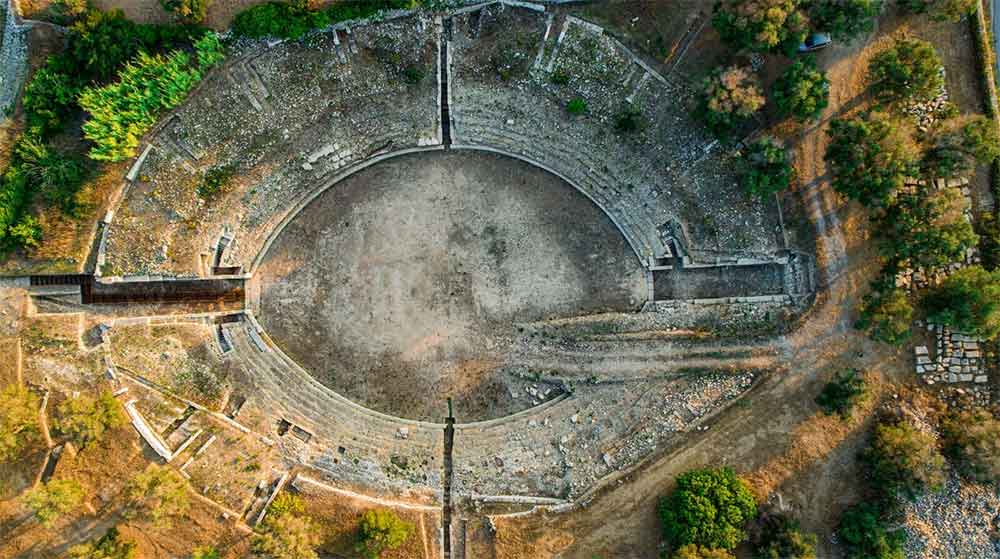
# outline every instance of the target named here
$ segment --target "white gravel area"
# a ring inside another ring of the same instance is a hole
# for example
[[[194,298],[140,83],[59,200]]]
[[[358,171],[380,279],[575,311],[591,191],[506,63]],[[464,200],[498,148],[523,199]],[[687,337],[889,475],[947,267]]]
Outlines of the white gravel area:
[[[1000,557],[1000,532],[996,529],[1000,523],[1000,497],[995,487],[968,483],[952,476],[941,491],[925,495],[904,505],[904,530],[909,537],[905,546],[905,556],[910,559],[994,559]]]

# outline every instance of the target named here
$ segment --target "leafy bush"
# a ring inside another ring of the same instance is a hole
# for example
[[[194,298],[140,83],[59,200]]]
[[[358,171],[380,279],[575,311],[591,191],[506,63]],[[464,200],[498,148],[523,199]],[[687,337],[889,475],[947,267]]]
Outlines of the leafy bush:
[[[817,69],[814,59],[809,57],[799,59],[786,69],[774,84],[773,94],[776,106],[782,116],[791,116],[801,121],[817,119],[828,104],[829,82],[823,73]]]
[[[207,170],[197,188],[198,195],[203,198],[211,198],[227,189],[229,182],[234,174],[234,170],[230,167],[218,167]]]
[[[694,544],[688,544],[679,548],[671,555],[671,559],[735,559],[733,555],[730,551],[723,549],[711,549],[698,546]]]
[[[989,212],[982,213],[977,221],[977,233],[980,238],[980,252],[982,259],[982,264],[985,269],[992,271],[997,270],[1000,266],[1000,222],[994,214]]]
[[[405,82],[411,85],[419,84],[426,77],[426,71],[421,65],[415,64],[411,64],[404,68],[402,73]]]
[[[169,525],[171,518],[180,516],[187,512],[190,505],[186,481],[175,470],[153,463],[146,470],[136,475],[129,481],[126,492],[129,503],[128,515],[133,517],[137,516],[161,526]]]
[[[798,7],[804,3],[799,0],[723,0],[716,3],[712,24],[724,42],[735,49],[762,52],[777,50],[791,52],[803,41],[808,30],[807,19]]]
[[[6,249],[16,245],[18,239],[12,236],[12,228],[16,226],[22,218],[22,213],[27,203],[29,196],[28,181],[18,167],[10,167],[0,178],[0,248]]]
[[[274,516],[268,516],[263,523],[259,532],[253,536],[251,545],[255,553],[269,559],[317,559],[316,547],[321,543],[321,537],[318,528],[309,517],[296,514],[283,514]]]
[[[25,215],[13,226],[9,229],[9,235],[11,242],[20,247],[29,248],[38,248],[42,239],[42,230],[39,221],[31,215]]]
[[[626,104],[618,114],[615,119],[615,130],[620,133],[626,134],[641,131],[646,125],[645,119],[640,109],[633,104]]]
[[[798,521],[784,514],[778,513],[768,513],[762,515],[752,538],[752,542],[756,559],[816,559],[815,547],[817,538],[814,534],[802,532]]]
[[[849,369],[836,375],[834,379],[827,383],[815,400],[825,414],[830,415],[837,414],[844,418],[850,417],[852,409],[865,398],[866,384],[863,378],[859,375],[857,370]]]
[[[63,401],[58,407],[58,418],[55,424],[57,431],[69,437],[76,444],[81,447],[85,447],[92,443],[101,441],[106,431],[125,425],[125,416],[119,403],[110,391],[103,390],[96,399],[83,395]]]
[[[137,545],[131,541],[122,541],[117,527],[113,527],[108,529],[103,536],[95,541],[74,546],[69,549],[69,556],[73,559],[135,559]]]
[[[164,10],[170,13],[178,20],[187,23],[202,23],[213,0],[160,0],[160,4]]]
[[[52,480],[33,489],[26,493],[22,499],[25,506],[31,510],[42,525],[50,528],[58,518],[74,510],[80,506],[84,497],[84,492],[79,483],[74,480],[63,479],[61,480]]]
[[[19,384],[10,384],[0,394],[0,408],[3,412],[0,416],[0,464],[16,457],[26,444],[38,437],[39,402],[37,397],[31,392]]]
[[[916,151],[908,135],[901,130],[899,124],[884,113],[876,112],[851,120],[833,119],[827,132],[831,140],[824,155],[833,176],[833,186],[838,192],[867,206],[880,206],[887,202],[896,189],[902,186],[906,178],[916,176]]]
[[[943,484],[945,477],[945,461],[937,448],[935,438],[929,433],[920,430],[907,420],[886,420],[876,425],[874,435],[869,448],[863,453],[862,457],[869,470],[873,485],[886,496],[891,497],[901,496],[914,497],[926,490],[938,490]]]
[[[136,60],[126,65],[119,77],[119,81],[102,87],[89,87],[83,90],[79,99],[80,106],[89,113],[89,118],[82,126],[84,136],[95,144],[88,153],[92,159],[103,161],[119,161],[135,155],[142,135],[154,125],[161,113],[180,104],[201,78],[201,71],[191,66],[189,56],[182,52],[175,52],[167,57],[159,55],[151,56],[141,51]]]
[[[964,215],[969,203],[957,188],[934,189],[928,186],[921,186],[910,192],[899,194],[894,202],[887,206],[883,215],[879,217],[877,227],[880,249],[885,257],[909,268],[927,271],[937,271],[962,258],[968,249],[976,246],[979,238]]]
[[[951,415],[942,422],[941,428],[945,455],[951,459],[960,473],[973,481],[983,483],[1000,483],[1000,422],[991,414],[984,410],[958,412]]]
[[[994,120],[979,116],[950,120],[935,129],[931,138],[931,146],[924,155],[922,165],[924,172],[940,178],[972,173],[975,163],[988,164],[1000,157],[1000,139]]]
[[[268,517],[278,517],[291,514],[294,515],[300,515],[304,514],[305,508],[304,503],[299,496],[288,492],[285,492],[278,495],[271,504],[268,509]]]
[[[587,112],[588,108],[586,101],[578,97],[571,100],[567,103],[566,108],[567,112],[572,115],[579,115]]]
[[[740,169],[740,180],[742,188],[747,194],[761,198],[765,198],[774,194],[785,190],[789,187],[794,176],[794,170],[791,165],[786,150],[777,141],[769,137],[764,137],[750,144],[742,153]]]
[[[930,291],[921,302],[927,313],[929,321],[948,326],[955,330],[975,335],[987,339],[993,339],[1000,331],[1000,271],[989,272],[979,266],[970,266],[954,272],[938,286]]]
[[[814,0],[809,7],[810,22],[817,28],[824,31],[841,40],[848,40],[869,32],[873,29],[873,22],[882,8],[883,0]]]
[[[882,520],[882,512],[876,504],[865,502],[853,506],[845,511],[841,517],[837,532],[847,549],[847,559],[905,559],[901,545],[905,542],[905,533],[900,530],[888,530]]]
[[[15,163],[28,181],[32,191],[40,193],[46,202],[62,209],[64,213],[75,215],[80,208],[77,199],[77,194],[89,173],[89,169],[83,159],[57,150],[44,143],[40,137],[30,133],[21,137],[15,147]]]
[[[60,25],[65,26],[69,25],[87,13],[90,8],[88,0],[54,0],[43,15],[41,19]]]
[[[73,77],[58,70],[55,58],[50,56],[45,65],[37,71],[25,86],[22,101],[27,124],[33,133],[43,138],[63,129],[64,123],[77,109],[76,100],[81,88],[79,81]]]
[[[963,17],[975,13],[978,3],[976,0],[898,0],[899,5],[909,12],[918,14],[929,13],[932,18],[943,21],[958,21]]]
[[[68,32],[66,49],[55,58],[54,69],[64,74],[76,77],[81,84],[92,82],[106,83],[114,77],[122,65],[136,57],[140,52],[153,53],[164,52],[189,44],[204,34],[204,30],[194,26],[137,24],[126,19],[120,10],[107,11],[91,10],[86,17],[72,26]]]
[[[235,35],[244,37],[259,38],[270,36],[287,39],[298,39],[310,31],[328,26],[341,21],[369,17],[383,10],[409,8],[414,4],[409,0],[368,0],[364,2],[353,2],[337,3],[321,10],[311,10],[303,4],[273,1],[253,6],[239,13],[234,20],[232,28]]]
[[[359,528],[358,543],[355,549],[367,559],[378,559],[384,551],[395,549],[404,543],[413,533],[414,527],[411,523],[404,521],[393,511],[385,509],[367,510],[362,516]]]
[[[196,54],[198,69],[203,73],[223,60],[225,56],[223,48],[218,35],[213,32],[206,33],[193,44]]]
[[[937,96],[944,85],[941,73],[942,63],[933,45],[925,41],[911,38],[897,39],[893,46],[875,55],[870,64],[869,77],[873,93],[882,101],[890,103],[927,101]]]
[[[673,492],[661,500],[659,511],[666,539],[674,547],[694,544],[712,549],[732,549],[745,538],[745,525],[757,512],[756,502],[749,486],[729,468],[691,470],[677,477],[677,485]]]
[[[867,331],[872,339],[899,346],[911,336],[910,326],[913,320],[914,310],[905,291],[894,286],[879,285],[877,280],[870,292],[863,297],[859,319],[854,326],[858,329]],[[896,274],[891,275],[890,282]]]
[[[221,559],[221,555],[219,553],[215,548],[208,546],[203,546],[195,549],[192,553],[191,559]]]
[[[724,139],[729,137],[733,130],[764,106],[765,99],[761,92],[759,81],[748,69],[734,66],[726,68],[719,68],[707,79],[703,83],[700,91],[696,113],[716,136]]]

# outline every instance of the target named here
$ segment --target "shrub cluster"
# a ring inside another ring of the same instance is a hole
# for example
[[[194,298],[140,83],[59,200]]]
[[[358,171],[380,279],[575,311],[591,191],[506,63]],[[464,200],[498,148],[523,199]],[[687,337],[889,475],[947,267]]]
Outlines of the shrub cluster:
[[[87,87],[80,93],[79,105],[90,114],[82,128],[84,136],[94,144],[88,155],[94,160],[115,162],[135,155],[141,136],[153,126],[161,114],[183,102],[189,92],[200,80],[207,67],[203,62],[217,59],[219,45],[217,41],[208,40],[204,46],[200,40],[197,44],[198,60],[194,65],[187,53],[176,51],[168,55],[149,55],[141,51],[135,60],[127,64],[119,76],[119,81],[100,87]]]
[[[802,0],[722,0],[716,4],[712,24],[724,42],[735,49],[759,52],[776,51],[792,52],[805,39],[808,29],[807,16],[800,9]]]
[[[815,400],[822,410],[828,415],[838,414],[843,418],[849,418],[853,408],[865,398],[866,384],[863,378],[859,375],[857,370],[850,369],[837,374],[835,378],[826,384]]]
[[[933,18],[942,21],[958,21],[963,17],[973,14],[977,8],[978,4],[977,0],[898,0],[898,4],[904,9],[912,13],[916,13],[920,14],[927,13]]]
[[[367,559],[377,559],[382,556],[383,552],[395,549],[402,545],[414,532],[414,525],[403,520],[393,511],[386,509],[376,509],[367,511],[363,514],[360,521],[356,551]]]
[[[725,68],[720,68],[704,81],[700,90],[696,115],[700,117],[714,134],[723,139],[728,138],[734,130],[762,108],[765,103],[759,81],[748,68],[733,66]]]
[[[981,410],[953,413],[942,421],[941,430],[944,447],[943,452],[951,460],[962,475],[974,481],[982,483],[1000,483],[1000,422],[989,412]]]
[[[747,194],[762,198],[784,191],[789,187],[794,177],[794,170],[791,165],[785,148],[772,138],[764,137],[748,145],[742,154],[740,174],[742,188]]]
[[[87,162],[82,154],[55,147],[51,139],[80,114],[80,98],[84,91],[97,89],[112,79],[122,66],[142,53],[147,56],[188,47],[198,40],[199,63],[207,67],[203,60],[216,61],[221,58],[221,48],[215,35],[190,25],[159,25],[137,24],[126,19],[120,10],[104,12],[79,6],[74,2],[65,9],[73,11],[74,22],[68,30],[64,50],[50,57],[25,86],[23,101],[27,130],[16,142],[8,168],[0,174],[0,251],[37,245],[42,235],[38,220],[24,214],[27,208],[39,195],[46,204],[60,208],[68,215],[75,216],[87,207],[80,194],[81,187],[92,172],[92,164]],[[109,115],[121,122],[131,120],[131,115]],[[132,91],[130,99],[145,102],[140,92]],[[110,110],[122,107],[123,101],[116,99]],[[107,146],[95,146],[96,154],[107,150]],[[100,128],[99,121],[90,127]],[[108,137],[106,133],[101,136],[102,142]]]
[[[322,9],[314,10],[303,4],[297,3],[272,1],[253,6],[239,13],[234,20],[232,28],[236,36],[253,38],[274,37],[289,39],[297,39],[309,32],[342,21],[369,17],[383,10],[408,8],[413,6],[413,0],[367,0],[363,2],[339,2]]]
[[[731,550],[746,537],[745,525],[756,516],[757,506],[749,485],[741,479],[729,468],[693,470],[678,476],[676,489],[660,502],[659,511],[666,539],[675,548],[691,544],[711,549]]]
[[[784,116],[790,116],[801,121],[807,121],[817,119],[828,104],[829,88],[829,82],[825,76],[817,67],[812,57],[805,57],[798,60],[788,67],[774,84],[773,94],[774,100],[780,114]]]

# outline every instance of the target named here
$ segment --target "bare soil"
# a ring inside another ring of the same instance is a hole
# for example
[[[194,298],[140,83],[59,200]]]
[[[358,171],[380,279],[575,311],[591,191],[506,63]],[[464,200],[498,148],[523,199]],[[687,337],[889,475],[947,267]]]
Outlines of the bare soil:
[[[271,248],[257,275],[261,288],[260,321],[285,352],[331,388],[376,410],[417,419],[441,419],[445,398],[454,397],[457,412],[465,421],[495,417],[517,411],[525,404],[513,401],[495,372],[501,367],[517,323],[600,312],[635,310],[645,298],[647,287],[637,258],[609,219],[596,206],[559,178],[515,160],[487,154],[457,152],[406,156],[378,164],[334,186],[296,216]]]

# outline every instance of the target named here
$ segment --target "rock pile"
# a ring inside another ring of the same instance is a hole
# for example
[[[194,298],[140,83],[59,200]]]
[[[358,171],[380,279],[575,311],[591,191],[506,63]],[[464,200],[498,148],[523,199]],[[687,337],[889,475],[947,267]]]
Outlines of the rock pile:
[[[941,491],[927,493],[914,501],[903,500],[904,520],[903,529],[908,536],[904,545],[905,556],[912,559],[977,559],[996,558],[1000,552],[1000,547],[993,537],[1000,525],[1000,496],[992,489],[985,486],[964,483],[952,477]]]

